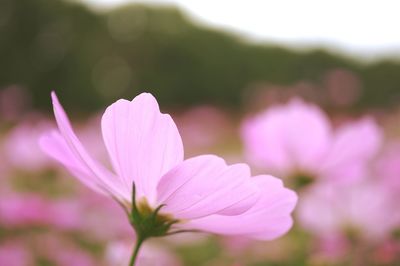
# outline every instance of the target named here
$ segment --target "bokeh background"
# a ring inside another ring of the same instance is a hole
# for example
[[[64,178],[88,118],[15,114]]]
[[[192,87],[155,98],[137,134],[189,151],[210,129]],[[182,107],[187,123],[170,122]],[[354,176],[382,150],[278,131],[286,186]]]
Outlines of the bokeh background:
[[[141,92],[150,92],[155,95],[163,111],[172,113],[182,135],[186,150],[186,157],[203,153],[216,153],[232,163],[247,160],[240,135],[240,126],[245,118],[272,106],[283,104],[295,98],[317,105],[325,112],[334,128],[367,115],[374,119],[383,132],[384,143],[378,153],[390,157],[389,169],[400,180],[400,149],[395,145],[400,137],[400,40],[390,39],[385,44],[384,37],[398,34],[396,20],[384,19],[393,15],[396,5],[387,6],[384,0],[374,15],[366,18],[372,22],[358,28],[373,36],[378,32],[386,32],[375,37],[382,41],[371,49],[342,45],[315,37],[313,41],[297,42],[290,39],[257,38],[241,29],[236,31],[214,26],[183,8],[170,3],[156,4],[152,2],[110,3],[106,1],[26,0],[0,0],[0,121],[1,137],[0,160],[0,266],[49,265],[124,265],[133,237],[133,233],[123,213],[114,202],[92,193],[41,152],[37,142],[41,134],[54,126],[51,112],[50,91],[55,90],[74,123],[79,134],[90,150],[106,160],[99,129],[99,117],[108,105],[120,98],[131,99]],[[195,234],[152,241],[144,250],[141,265],[400,265],[400,250],[398,224],[383,238],[355,249],[353,236],[344,240],[337,236],[323,240],[301,227],[296,219],[294,229],[286,236],[270,243]],[[347,32],[349,40],[362,33],[349,30],[340,22],[342,11],[356,23],[365,10],[362,3],[347,6],[343,1],[343,7],[334,9],[339,25],[335,30]],[[279,32],[280,27],[297,28],[297,18],[292,18],[294,7],[300,15],[305,10],[313,10],[313,5],[308,4],[285,7],[291,12],[280,14],[288,23],[271,25],[260,20],[259,27]],[[307,12],[303,18],[318,25],[319,21],[333,19]],[[203,8],[212,10],[219,4],[204,1]],[[222,7],[229,9],[231,4],[226,0]],[[255,173],[269,170],[254,167]],[[249,0],[248,6],[257,3]],[[366,217],[377,215],[368,212]]]

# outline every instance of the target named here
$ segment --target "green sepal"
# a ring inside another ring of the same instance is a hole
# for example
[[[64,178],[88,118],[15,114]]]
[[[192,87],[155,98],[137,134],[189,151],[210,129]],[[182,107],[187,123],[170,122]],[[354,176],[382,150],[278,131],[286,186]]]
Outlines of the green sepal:
[[[136,232],[138,239],[144,240],[151,237],[161,237],[167,235],[172,225],[179,222],[179,220],[173,219],[173,217],[167,214],[161,214],[160,211],[166,205],[159,205],[156,209],[152,209],[145,198],[141,199],[137,204],[136,199],[136,191],[135,184],[133,184],[132,191],[132,201],[131,210],[129,214],[129,219],[131,224]]]

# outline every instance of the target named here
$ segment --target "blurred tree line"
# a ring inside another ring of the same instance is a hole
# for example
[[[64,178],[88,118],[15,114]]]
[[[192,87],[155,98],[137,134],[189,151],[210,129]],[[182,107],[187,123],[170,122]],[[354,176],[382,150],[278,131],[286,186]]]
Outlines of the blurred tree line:
[[[49,91],[56,90],[65,105],[78,111],[89,111],[103,106],[118,98],[131,98],[141,91],[149,91],[155,94],[163,105],[178,107],[205,102],[238,108],[243,98],[251,89],[250,83],[262,81],[277,84],[292,84],[300,80],[319,82],[326,71],[336,68],[343,68],[352,71],[360,78],[363,88],[362,96],[355,107],[386,107],[398,102],[400,98],[400,63],[387,61],[365,64],[321,50],[298,52],[274,46],[252,44],[232,35],[193,24],[177,9],[170,7],[151,7],[140,5],[131,5],[100,13],[93,12],[81,4],[56,0],[0,0],[0,88],[16,85],[28,88],[32,95],[35,108],[49,108]]]

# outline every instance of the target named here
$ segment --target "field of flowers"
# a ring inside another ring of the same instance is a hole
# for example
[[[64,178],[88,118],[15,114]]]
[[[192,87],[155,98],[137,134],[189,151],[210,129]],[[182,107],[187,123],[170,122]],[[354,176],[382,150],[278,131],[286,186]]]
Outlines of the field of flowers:
[[[0,231],[0,265],[14,266],[31,265],[128,265],[137,235],[129,222],[131,186],[116,187],[122,174],[101,181],[101,173],[91,174],[94,168],[80,165],[79,158],[88,156],[108,169],[124,167],[132,174],[138,171],[148,179],[132,178],[136,185],[136,201],[140,205],[140,193],[149,200],[150,208],[157,207],[157,201],[151,203],[151,194],[141,182],[148,182],[160,156],[172,158],[183,156],[178,134],[182,135],[185,158],[200,158],[200,165],[186,163],[191,170],[177,170],[163,181],[170,191],[177,181],[176,197],[165,201],[165,214],[173,214],[181,220],[169,228],[169,233],[178,229],[196,229],[201,232],[187,232],[161,237],[148,237],[139,253],[136,265],[398,265],[400,250],[399,236],[400,214],[399,206],[400,176],[399,115],[395,113],[363,113],[355,115],[329,114],[315,104],[296,97],[273,103],[265,97],[265,107],[239,115],[230,113],[214,106],[199,106],[171,113],[179,131],[174,131],[174,122],[170,120],[157,120],[157,108],[151,94],[141,94],[131,104],[131,115],[127,116],[128,109],[117,105],[130,102],[117,102],[102,113],[73,120],[73,129],[86,150],[85,155],[69,148],[74,139],[68,139],[68,130],[63,112],[54,94],[53,101],[59,130],[52,115],[6,107],[2,112]],[[225,208],[243,199],[247,190],[237,187],[237,178],[247,178],[246,167],[239,162],[249,163],[254,180],[266,174],[280,178],[288,189],[284,189],[275,178],[267,177],[264,182],[258,182],[259,194],[257,201],[246,202],[254,207],[237,206],[230,212]],[[113,149],[106,136],[113,136],[119,143],[121,166],[113,160]],[[233,166],[217,166],[211,157],[197,155],[218,154]],[[8,92],[2,95],[4,101],[17,101],[21,94]],[[199,205],[193,195],[201,195],[205,205],[188,212],[182,210]],[[218,213],[219,204],[225,204],[224,211],[227,215],[210,215],[206,213]],[[222,175],[212,169],[214,165],[229,174]],[[221,184],[225,190],[219,193],[217,184]],[[157,197],[163,197],[159,190]]]
[[[270,44],[255,43],[236,35],[196,24],[183,12],[174,7],[135,4],[98,12],[77,1],[53,0],[1,0],[0,5],[0,266],[261,266],[400,266],[400,61],[390,58],[368,62],[321,49],[297,50]]]

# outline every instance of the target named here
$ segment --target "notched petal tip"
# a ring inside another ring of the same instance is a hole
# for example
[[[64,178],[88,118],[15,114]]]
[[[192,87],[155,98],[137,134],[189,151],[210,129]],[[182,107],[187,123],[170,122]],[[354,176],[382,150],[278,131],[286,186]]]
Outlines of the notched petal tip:
[[[131,102],[140,102],[154,105],[155,107],[156,105],[159,110],[159,106],[158,102],[154,96],[150,93],[145,92],[143,93],[142,93],[133,98]]]
[[[152,93],[147,92],[143,92],[141,93],[134,98],[146,97],[151,98],[155,100],[156,100]]]
[[[101,125],[103,137],[113,168],[124,184],[129,187],[133,180],[136,184],[137,194],[139,198],[145,196],[151,205],[155,204],[156,198],[156,189],[159,179],[167,172],[183,160],[183,145],[181,137],[177,128],[173,120],[168,114],[164,114],[160,112],[159,106],[154,96],[149,93],[142,93],[130,101],[121,99],[109,106],[104,113],[101,121]]]

